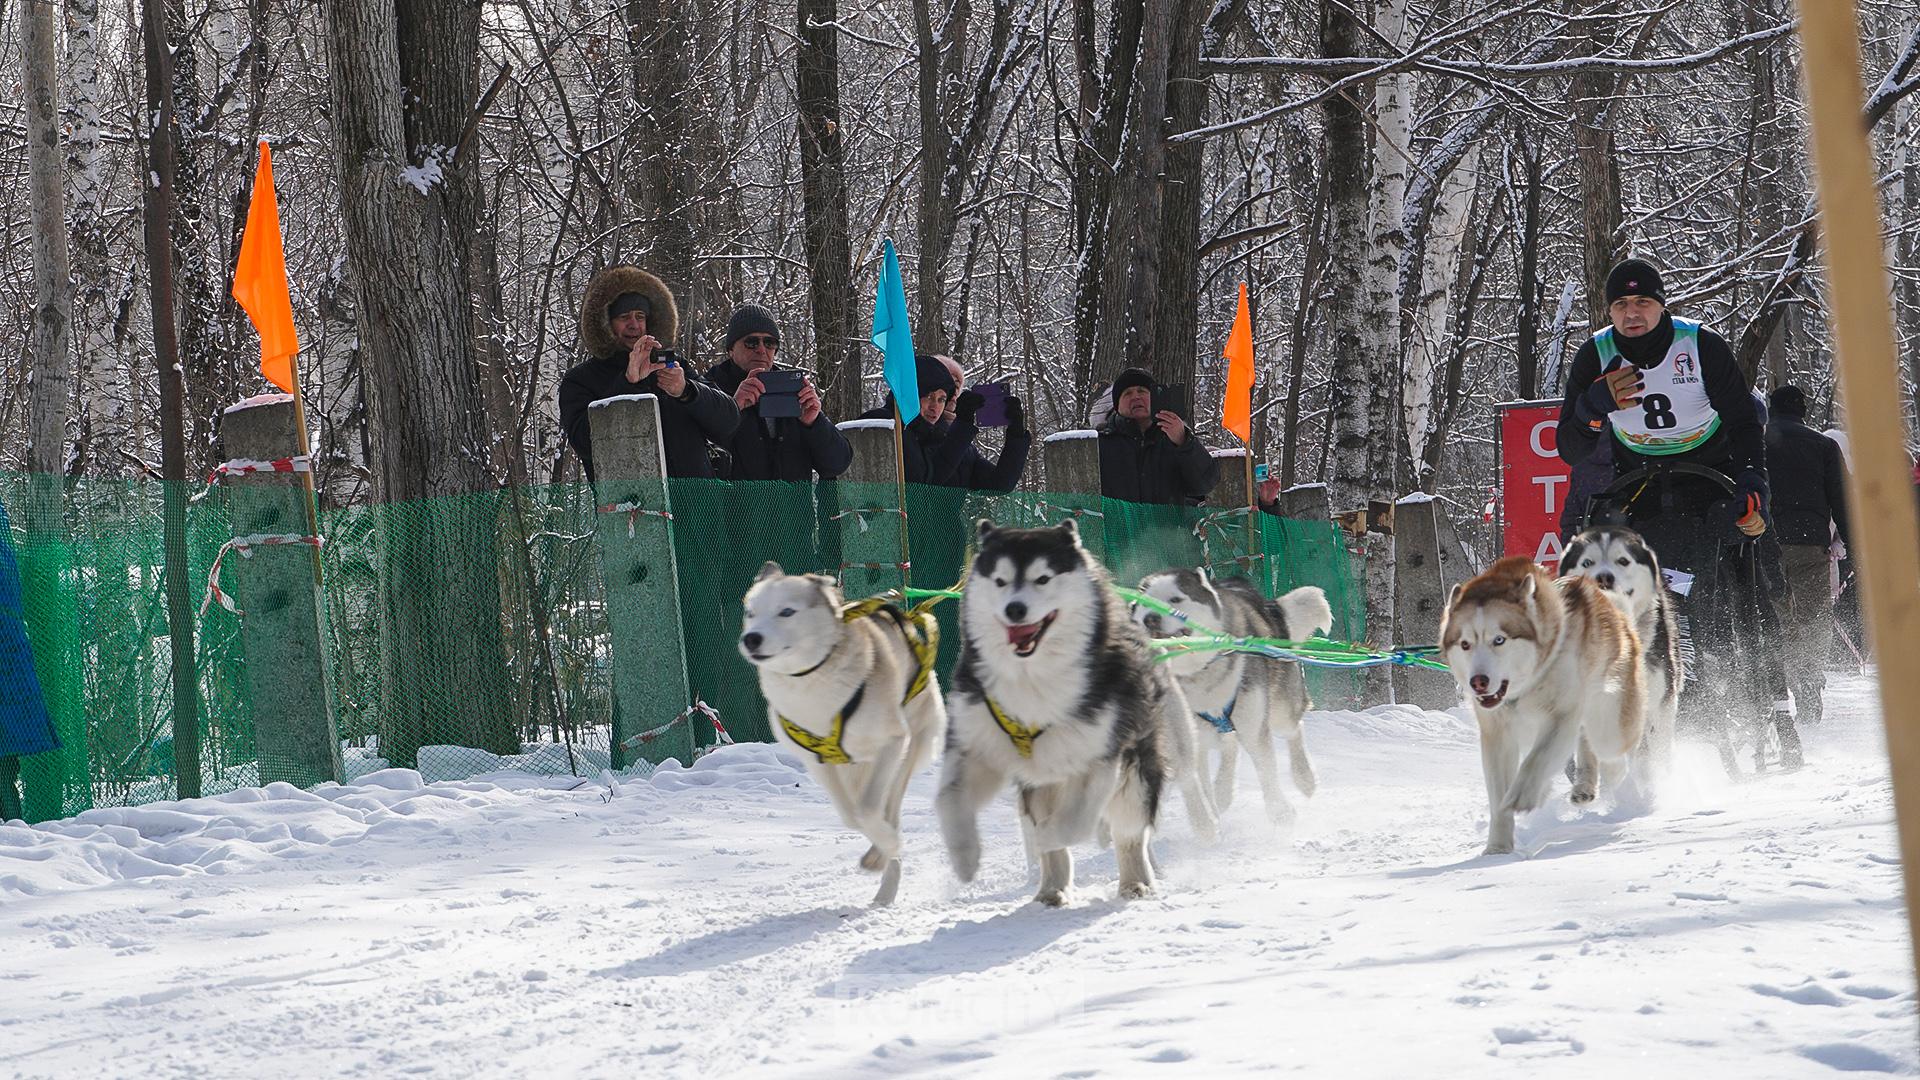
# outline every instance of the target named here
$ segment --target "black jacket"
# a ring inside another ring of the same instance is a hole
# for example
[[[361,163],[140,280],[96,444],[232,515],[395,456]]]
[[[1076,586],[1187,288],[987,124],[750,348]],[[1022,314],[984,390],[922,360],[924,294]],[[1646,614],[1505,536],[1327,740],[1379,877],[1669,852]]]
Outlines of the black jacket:
[[[1846,469],[1842,453],[1836,441],[1806,425],[1801,418],[1775,412],[1767,423],[1765,438],[1773,520],[1781,543],[1825,546],[1829,541],[1829,519],[1833,522],[1843,543],[1849,539],[1845,491]]]
[[[956,420],[940,425],[944,438],[937,456],[942,460],[935,466],[940,477],[934,483],[983,491],[1009,492],[1014,489],[1024,471],[1033,441],[1031,433],[1025,429],[1008,431],[998,462],[989,461],[974,445],[979,429],[971,419]]]
[[[943,453],[947,439],[946,432],[922,415],[906,426],[901,439],[904,479],[906,483],[944,484],[952,472],[953,459]],[[858,419],[894,419],[894,409],[889,396],[888,402],[861,415]]]
[[[1099,446],[1102,496],[1134,502],[1179,505],[1199,505],[1219,482],[1220,466],[1203,443],[1191,431],[1185,443],[1175,446],[1158,426],[1150,426],[1143,432],[1133,420],[1115,415],[1099,433]]]
[[[654,394],[658,396],[667,473],[671,477],[714,477],[714,472],[707,448],[709,441],[723,446],[739,425],[740,415],[729,396],[689,372],[684,399],[670,398],[658,388],[657,373],[636,384],[626,381],[627,355],[618,352],[607,358],[583,361],[568,372],[561,383],[559,394],[560,419],[569,441],[580,458],[590,481],[595,478],[588,416],[590,403],[606,398],[634,394]]]
[[[1763,478],[1765,471],[1764,434],[1747,382],[1724,339],[1703,326],[1699,332],[1700,372],[1710,403],[1720,416],[1720,427],[1706,443],[1682,454],[1658,458],[1644,456],[1616,441],[1613,448],[1615,474],[1628,473],[1652,461],[1685,461],[1716,468],[1738,482],[1741,472],[1750,469]],[[1557,427],[1558,455],[1570,465],[1579,465],[1591,452],[1605,430],[1595,431],[1576,414],[1577,401],[1602,374],[1597,348],[1590,338],[1578,351],[1570,371]],[[1616,338],[1622,354],[1644,369],[1662,363],[1675,335],[1671,316],[1664,313],[1660,324],[1638,339]]]
[[[731,467],[727,480],[775,480],[805,482],[815,478],[834,479],[851,464],[853,452],[850,444],[824,410],[811,426],[802,424],[798,418],[762,419],[757,404],[740,411],[740,422],[730,439],[721,444],[731,455]],[[747,374],[729,359],[709,368],[706,380],[731,399]]]

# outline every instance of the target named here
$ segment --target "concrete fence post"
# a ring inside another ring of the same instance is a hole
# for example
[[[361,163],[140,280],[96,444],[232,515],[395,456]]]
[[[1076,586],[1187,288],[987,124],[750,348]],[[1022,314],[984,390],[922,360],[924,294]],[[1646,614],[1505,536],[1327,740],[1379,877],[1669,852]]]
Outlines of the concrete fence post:
[[[222,471],[236,542],[222,559],[223,585],[239,611],[261,784],[283,781],[302,787],[342,779],[340,740],[336,729],[323,624],[324,600],[320,579],[320,542],[314,542],[309,469],[298,459],[295,403],[289,395],[264,395],[227,408],[222,423],[222,442],[232,458]]]
[[[596,539],[601,561],[612,646],[614,705],[610,743],[613,768],[622,769],[638,757],[657,762],[670,757],[692,763],[698,717],[686,715],[691,699],[674,542],[674,526],[665,468],[658,399],[650,394],[613,397],[592,403],[588,411],[595,469]],[[648,736],[631,748],[626,740]]]

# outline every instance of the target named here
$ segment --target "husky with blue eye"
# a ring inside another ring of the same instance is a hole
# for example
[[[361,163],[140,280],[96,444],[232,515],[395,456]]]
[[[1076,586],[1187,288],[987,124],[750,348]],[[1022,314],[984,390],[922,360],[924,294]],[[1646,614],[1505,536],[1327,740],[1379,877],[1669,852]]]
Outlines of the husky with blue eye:
[[[1149,641],[1099,563],[1081,544],[1073,521],[1045,529],[1000,529],[983,519],[961,609],[962,649],[947,700],[950,718],[936,808],[954,871],[962,881],[973,880],[981,856],[976,814],[1009,782],[1017,788],[1023,828],[1040,860],[1041,881],[1036,900],[1051,907],[1067,903],[1072,885],[1071,845],[1109,834],[1115,846],[1122,898],[1149,895],[1155,881],[1147,849],[1167,784],[1178,785],[1197,833],[1205,840],[1214,836],[1215,812],[1198,775],[1193,714],[1167,665],[1154,663]]]
[[[1561,576],[1583,576],[1593,581],[1619,605],[1633,625],[1642,646],[1642,675],[1647,701],[1647,729],[1643,750],[1655,776],[1670,767],[1679,697],[1685,685],[1675,600],[1669,589],[1655,553],[1638,533],[1620,526],[1598,526],[1579,533],[1564,550],[1559,566]],[[1576,785],[1593,778],[1595,765],[1588,750],[1576,766]]]

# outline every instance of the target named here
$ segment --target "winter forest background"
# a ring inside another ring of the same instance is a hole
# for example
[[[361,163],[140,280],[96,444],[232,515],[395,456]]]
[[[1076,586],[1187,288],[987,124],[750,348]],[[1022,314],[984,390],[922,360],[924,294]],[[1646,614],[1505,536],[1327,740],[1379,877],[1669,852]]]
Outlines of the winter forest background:
[[[880,0],[551,2],[164,0],[178,140],[173,234],[190,477],[215,465],[219,409],[262,388],[252,328],[227,294],[260,137],[272,142],[323,506],[398,500],[579,476],[555,420],[554,387],[576,357],[578,297],[594,268],[622,259],[659,271],[682,301],[682,354],[715,363],[730,306],[762,301],[782,318],[783,360],[814,369],[836,420],[878,402],[878,354],[864,343],[882,237],[901,246],[919,348],[957,353],[977,377],[1010,376],[1031,399],[1039,432],[1084,426],[1096,384],[1130,362],[1192,384],[1203,433],[1214,444],[1235,282],[1251,282],[1257,347],[1255,450],[1288,483],[1331,481],[1337,508],[1424,488],[1475,516],[1492,474],[1491,402],[1557,395],[1560,362],[1586,335],[1606,265],[1631,252],[1665,266],[1672,306],[1725,332],[1760,385],[1800,382],[1825,424],[1833,389],[1791,4],[1778,0],[1298,3],[1294,0]],[[149,109],[139,6],[95,0],[20,0],[0,7],[0,79],[26,92],[0,105],[0,470],[158,477],[160,412],[142,202]],[[1864,0],[1861,32],[1907,377],[1920,365],[1920,15],[1907,0]]]

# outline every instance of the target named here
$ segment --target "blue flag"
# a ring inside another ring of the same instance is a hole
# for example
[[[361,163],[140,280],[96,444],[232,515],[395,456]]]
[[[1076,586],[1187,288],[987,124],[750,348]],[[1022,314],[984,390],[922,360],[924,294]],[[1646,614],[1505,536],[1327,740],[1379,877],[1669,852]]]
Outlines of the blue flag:
[[[871,336],[871,343],[883,352],[883,372],[900,414],[902,424],[911,424],[920,414],[916,362],[907,313],[907,305],[898,257],[889,238],[884,245],[884,264],[878,280]]]

